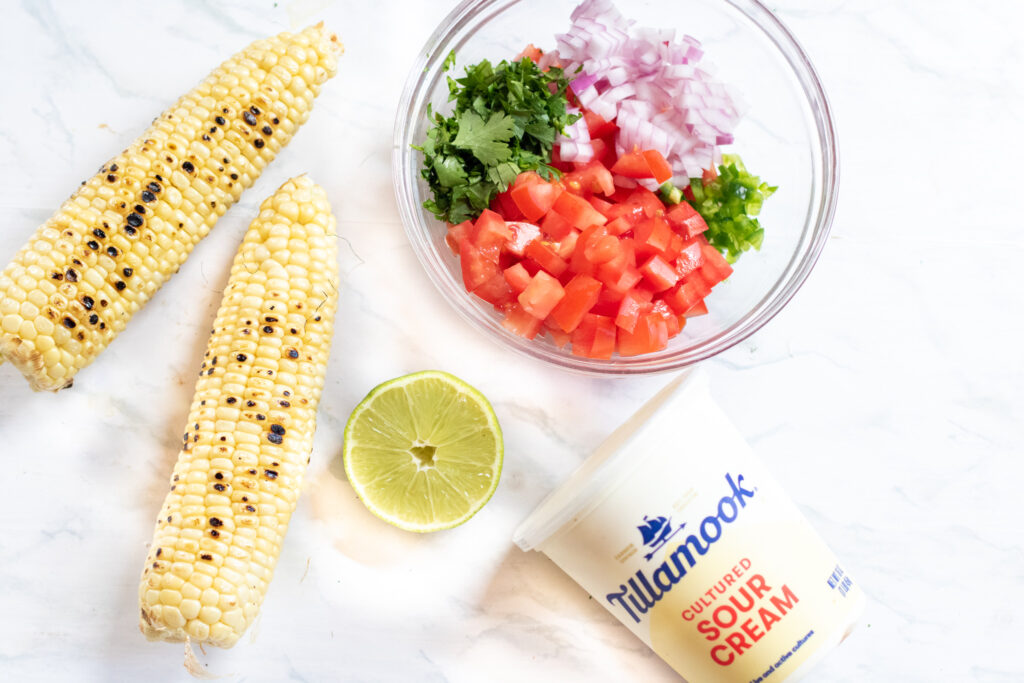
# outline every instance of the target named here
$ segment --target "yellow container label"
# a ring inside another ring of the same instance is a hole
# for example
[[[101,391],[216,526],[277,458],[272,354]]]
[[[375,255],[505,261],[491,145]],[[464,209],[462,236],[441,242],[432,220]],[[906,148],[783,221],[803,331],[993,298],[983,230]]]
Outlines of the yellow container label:
[[[709,396],[695,401],[691,391],[684,409],[669,403],[619,446],[638,464],[594,505],[538,546],[688,681],[723,683],[781,682],[808,660],[839,642],[851,628],[863,608],[864,595]]]

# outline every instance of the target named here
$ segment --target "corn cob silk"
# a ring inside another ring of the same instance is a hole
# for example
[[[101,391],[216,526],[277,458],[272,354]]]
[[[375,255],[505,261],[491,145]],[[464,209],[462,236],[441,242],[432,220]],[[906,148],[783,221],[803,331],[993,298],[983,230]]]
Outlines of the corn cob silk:
[[[149,639],[179,641],[187,638],[230,648],[256,617],[275,566],[312,447],[316,411],[323,385],[337,298],[337,252],[334,221],[323,190],[303,176],[289,181],[264,202],[235,258],[198,379],[183,442],[146,562],[140,586],[141,630]]]
[[[195,245],[253,181],[306,120],[322,84],[335,74],[340,44],[335,36],[316,25],[296,34],[285,33],[254,43],[219,66],[207,78],[163,113],[141,137],[83,184],[37,231],[0,275],[0,357],[18,366],[35,390],[57,390],[70,385],[76,372],[94,359],[125,326],[129,319],[182,264]]]

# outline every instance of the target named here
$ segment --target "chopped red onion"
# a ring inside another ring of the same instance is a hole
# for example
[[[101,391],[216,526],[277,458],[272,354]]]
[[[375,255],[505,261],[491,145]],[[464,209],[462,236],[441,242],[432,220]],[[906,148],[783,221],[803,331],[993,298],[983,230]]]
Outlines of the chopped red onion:
[[[677,178],[698,176],[721,158],[720,145],[732,143],[734,129],[745,106],[723,85],[713,80],[714,66],[706,61],[700,41],[686,34],[677,39],[675,30],[632,26],[634,22],[625,18],[610,0],[585,0],[572,12],[572,23],[568,31],[556,37],[559,57],[567,74],[581,73],[570,86],[582,106],[607,120],[615,120],[619,128],[615,149],[621,154],[637,148],[658,150],[665,156]],[[560,152],[563,159],[579,161],[592,158],[593,150],[585,125],[575,125],[567,129]]]

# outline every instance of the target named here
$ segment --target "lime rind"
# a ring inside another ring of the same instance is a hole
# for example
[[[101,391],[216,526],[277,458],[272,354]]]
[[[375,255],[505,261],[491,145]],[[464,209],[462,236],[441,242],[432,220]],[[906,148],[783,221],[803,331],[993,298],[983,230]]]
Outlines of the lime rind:
[[[410,531],[427,532],[451,528],[466,522],[489,501],[497,487],[503,463],[503,442],[501,429],[490,403],[480,392],[457,377],[446,372],[430,370],[411,374],[382,383],[373,389],[353,411],[345,428],[344,463],[347,477],[360,498],[371,512],[388,523]],[[420,468],[408,450],[425,443],[434,447],[434,467]]]

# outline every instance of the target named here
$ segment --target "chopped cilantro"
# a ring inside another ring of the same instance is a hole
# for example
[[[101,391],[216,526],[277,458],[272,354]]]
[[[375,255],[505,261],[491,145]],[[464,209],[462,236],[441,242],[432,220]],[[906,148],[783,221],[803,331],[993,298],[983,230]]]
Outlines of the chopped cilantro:
[[[521,171],[535,170],[547,179],[559,173],[549,165],[553,145],[558,133],[579,117],[566,112],[568,83],[561,69],[540,70],[532,60],[525,58],[515,62],[503,61],[496,65],[484,60],[467,68],[462,78],[448,77],[449,101],[454,103],[454,111],[448,116],[427,110],[433,123],[422,145],[413,146],[425,155],[422,173],[434,196],[423,205],[441,220],[454,224],[478,216],[500,192],[505,191]],[[454,66],[454,51],[445,58],[443,70],[448,71]]]
[[[763,203],[777,188],[766,184],[748,172],[738,155],[724,155],[718,170],[718,177],[705,186],[700,178],[691,179],[690,189],[694,198],[692,204],[708,225],[705,235],[709,243],[724,254],[729,262],[735,262],[742,253],[752,248],[759,249],[764,237],[764,231],[757,218]]]

